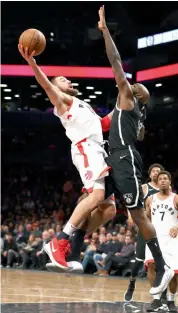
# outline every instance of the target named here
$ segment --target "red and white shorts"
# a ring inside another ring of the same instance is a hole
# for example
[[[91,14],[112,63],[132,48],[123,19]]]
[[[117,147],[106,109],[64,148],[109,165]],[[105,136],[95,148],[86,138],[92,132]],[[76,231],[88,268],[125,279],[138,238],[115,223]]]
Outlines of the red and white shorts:
[[[168,235],[160,235],[162,236],[158,236],[158,241],[160,246],[161,252],[162,250],[163,257],[167,265],[171,267],[175,272],[177,275],[178,273],[178,235],[176,238],[172,238]],[[146,246],[146,252],[145,265],[147,269],[149,263],[154,263],[154,260],[151,252],[147,245]]]
[[[71,151],[73,164],[74,164],[79,172],[82,182],[84,187],[88,192],[89,193],[96,189],[104,189],[105,191],[105,180],[104,178],[109,175],[109,171],[110,167],[108,167],[105,161],[107,154],[104,149],[103,146],[98,143],[88,139],[86,139],[73,146],[72,147]]]

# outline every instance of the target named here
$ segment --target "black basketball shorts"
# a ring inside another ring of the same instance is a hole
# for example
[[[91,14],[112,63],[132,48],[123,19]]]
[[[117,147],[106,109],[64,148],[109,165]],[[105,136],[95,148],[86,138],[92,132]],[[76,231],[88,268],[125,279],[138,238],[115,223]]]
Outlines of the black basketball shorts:
[[[117,151],[110,155],[106,159],[106,163],[111,166],[110,175],[112,179],[113,188],[116,198],[122,199],[122,200],[126,207],[130,210],[138,208],[143,208],[143,202],[142,179],[143,165],[141,157],[137,150],[133,149],[129,146],[128,148]]]
[[[145,255],[146,243],[142,236],[140,232],[139,231],[137,238],[136,253],[136,260],[140,261],[144,261],[145,259]]]

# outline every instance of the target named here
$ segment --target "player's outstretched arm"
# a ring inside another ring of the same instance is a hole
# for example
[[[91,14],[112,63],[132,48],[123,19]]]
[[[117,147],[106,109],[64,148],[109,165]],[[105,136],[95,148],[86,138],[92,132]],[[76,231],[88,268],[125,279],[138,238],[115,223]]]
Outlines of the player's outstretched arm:
[[[29,55],[28,50],[28,48],[23,49],[25,48],[21,45],[18,45],[19,52],[20,52],[23,57],[28,63],[31,67],[35,75],[37,81],[45,91],[47,94],[51,102],[54,106],[58,107],[60,106],[62,102],[66,102],[66,99],[63,98],[68,96],[66,94],[66,96],[61,92],[51,83],[47,77],[36,63],[36,61],[33,57],[35,53],[35,51],[33,51],[31,55]]]
[[[99,10],[99,17],[98,28],[102,31],[105,43],[106,48],[106,52],[114,74],[118,88],[120,92],[120,98],[124,97],[124,99],[123,100],[127,99],[127,102],[123,101],[123,104],[121,98],[120,104],[120,108],[128,110],[130,109],[131,110],[134,106],[134,104],[133,99],[134,101],[132,90],[130,85],[125,76],[124,70],[123,70],[121,58],[119,53],[107,27],[105,19],[105,15],[104,6],[102,6]]]

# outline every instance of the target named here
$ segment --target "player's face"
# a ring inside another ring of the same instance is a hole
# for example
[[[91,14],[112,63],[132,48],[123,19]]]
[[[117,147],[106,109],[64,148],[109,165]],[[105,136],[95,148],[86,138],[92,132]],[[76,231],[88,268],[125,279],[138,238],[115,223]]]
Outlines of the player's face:
[[[159,167],[156,167],[152,168],[152,169],[150,173],[150,177],[151,181],[156,182],[157,180],[157,176],[161,170]]]
[[[158,186],[160,190],[169,190],[171,182],[170,183],[169,177],[165,174],[163,174],[159,176],[158,179]]]
[[[55,85],[62,91],[72,96],[76,96],[78,94],[78,90],[74,89],[73,88],[71,81],[66,78],[62,76],[58,76],[60,77],[56,77],[53,83]]]

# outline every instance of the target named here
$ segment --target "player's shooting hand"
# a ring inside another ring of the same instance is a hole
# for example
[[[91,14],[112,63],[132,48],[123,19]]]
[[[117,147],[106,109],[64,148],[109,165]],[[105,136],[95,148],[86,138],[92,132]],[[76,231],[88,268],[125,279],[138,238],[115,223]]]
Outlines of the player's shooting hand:
[[[101,8],[100,6],[99,12],[98,10],[99,16],[98,28],[102,31],[102,30],[107,28],[105,18],[105,13],[104,4]]]
[[[25,49],[23,46],[23,45],[18,44],[18,49],[20,53],[23,57],[29,64],[30,65],[36,63],[35,59],[33,57],[35,53],[35,51],[34,51],[30,54],[29,54],[27,46]]]
[[[177,237],[178,233],[178,231],[177,227],[172,227],[169,232],[169,235],[173,238]]]

